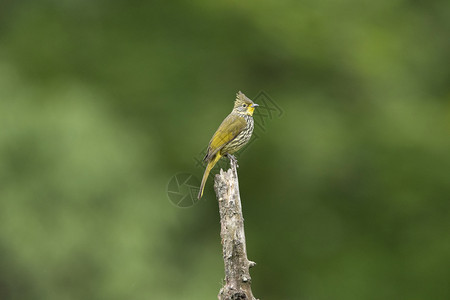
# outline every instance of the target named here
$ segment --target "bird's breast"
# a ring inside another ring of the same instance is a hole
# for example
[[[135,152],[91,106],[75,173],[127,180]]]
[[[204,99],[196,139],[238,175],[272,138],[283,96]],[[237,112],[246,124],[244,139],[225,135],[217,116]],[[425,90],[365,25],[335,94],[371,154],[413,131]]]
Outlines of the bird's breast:
[[[233,153],[237,151],[247,144],[251,138],[254,127],[254,121],[252,117],[247,115],[243,117],[246,119],[246,127],[232,140],[226,145],[224,147],[221,152],[224,154],[229,153]]]

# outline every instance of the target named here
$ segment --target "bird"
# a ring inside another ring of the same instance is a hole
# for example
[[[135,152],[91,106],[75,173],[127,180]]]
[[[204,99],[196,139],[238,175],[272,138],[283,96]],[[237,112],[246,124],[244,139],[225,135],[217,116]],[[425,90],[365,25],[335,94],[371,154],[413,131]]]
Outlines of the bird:
[[[210,141],[203,161],[207,164],[201,183],[198,196],[198,199],[201,199],[207,179],[211,170],[220,159],[221,157],[226,156],[232,159],[236,159],[231,154],[242,148],[250,140],[254,127],[253,115],[255,108],[259,106],[240,91],[236,94],[236,98],[232,112],[225,118],[214,134]]]

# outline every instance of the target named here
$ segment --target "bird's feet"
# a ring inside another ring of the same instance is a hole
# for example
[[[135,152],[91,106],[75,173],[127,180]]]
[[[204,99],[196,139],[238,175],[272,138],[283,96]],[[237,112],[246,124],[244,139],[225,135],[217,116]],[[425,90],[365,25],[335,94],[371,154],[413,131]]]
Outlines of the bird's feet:
[[[236,157],[230,154],[225,155],[229,158],[230,162],[231,163],[236,165],[236,168],[240,167],[238,166]]]

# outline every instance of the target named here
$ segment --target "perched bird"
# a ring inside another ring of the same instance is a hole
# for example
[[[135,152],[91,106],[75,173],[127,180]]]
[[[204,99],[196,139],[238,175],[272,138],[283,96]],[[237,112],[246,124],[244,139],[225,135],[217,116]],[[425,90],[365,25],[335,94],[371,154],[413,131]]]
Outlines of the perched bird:
[[[217,130],[210,141],[208,147],[207,152],[203,160],[207,165],[202,180],[198,196],[198,200],[202,197],[205,184],[211,170],[217,162],[222,156],[229,156],[232,158],[231,154],[239,150],[250,140],[254,126],[253,114],[255,107],[259,106],[239,91],[236,96],[236,98],[232,112],[226,117]]]

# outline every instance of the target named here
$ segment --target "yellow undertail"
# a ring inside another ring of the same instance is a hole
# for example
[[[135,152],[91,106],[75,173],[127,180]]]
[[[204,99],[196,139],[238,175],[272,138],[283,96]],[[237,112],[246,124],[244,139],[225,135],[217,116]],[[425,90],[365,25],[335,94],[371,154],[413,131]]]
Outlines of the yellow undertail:
[[[205,184],[208,178],[210,172],[217,162],[222,156],[221,157],[220,153],[217,153],[215,157],[210,161],[208,163],[203,176],[201,184],[200,189],[198,196],[198,199],[201,199],[204,190]]]

